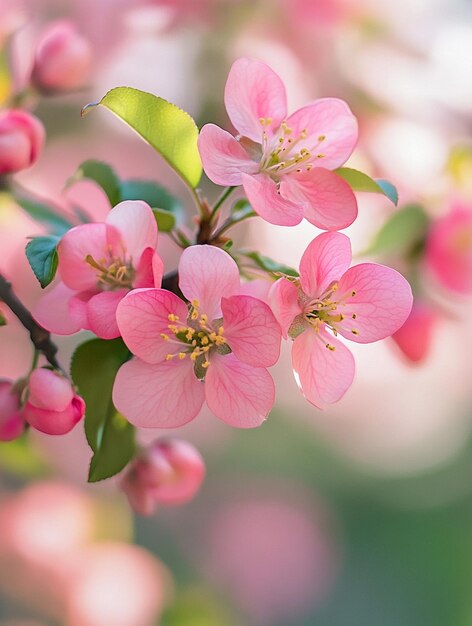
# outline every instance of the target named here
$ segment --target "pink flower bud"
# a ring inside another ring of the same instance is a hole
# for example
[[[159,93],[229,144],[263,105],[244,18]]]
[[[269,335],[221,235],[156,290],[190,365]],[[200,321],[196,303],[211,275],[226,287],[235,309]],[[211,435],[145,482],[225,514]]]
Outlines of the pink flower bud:
[[[14,173],[30,167],[37,159],[43,145],[45,137],[45,133],[44,128],[40,120],[33,115],[25,111],[17,109],[11,109],[0,112],[0,175]]]
[[[59,435],[68,433],[83,417],[85,410],[85,403],[82,398],[74,393],[71,383],[57,372],[44,368],[33,370],[29,380],[29,392],[28,399],[23,409],[23,418],[34,428],[49,435]]]
[[[182,504],[192,499],[198,491],[203,481],[205,473],[205,467],[203,459],[198,451],[188,442],[178,439],[167,439],[154,442],[151,447],[135,460],[121,482],[121,486],[134,510],[143,515],[151,515],[155,510],[158,503],[168,505],[177,505]]]
[[[438,314],[427,304],[420,301],[415,301],[409,316],[404,324],[392,337],[397,345],[408,360],[415,363],[423,361],[429,354],[435,327],[438,320]]]
[[[12,381],[4,379],[0,379],[0,441],[10,441],[17,438],[22,434],[24,427],[24,421],[20,414],[20,401],[19,394],[14,390]]]
[[[81,35],[77,31],[73,23],[66,20],[61,20],[54,23],[47,29],[38,45],[32,72],[32,84],[43,93],[54,93],[78,89],[84,86],[88,79],[92,61],[92,52],[89,42]]]

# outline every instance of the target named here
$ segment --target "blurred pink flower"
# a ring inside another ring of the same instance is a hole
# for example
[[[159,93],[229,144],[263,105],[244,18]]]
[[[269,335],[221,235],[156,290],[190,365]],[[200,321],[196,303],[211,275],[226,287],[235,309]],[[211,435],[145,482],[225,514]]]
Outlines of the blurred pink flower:
[[[15,439],[23,433],[24,427],[24,420],[20,414],[20,400],[19,393],[14,389],[12,380],[0,379],[0,441],[10,441]]]
[[[87,329],[104,339],[112,339],[120,335],[115,316],[118,304],[132,288],[160,286],[163,272],[163,263],[156,251],[158,233],[156,221],[150,207],[142,201],[124,201],[111,210],[104,223],[91,223],[74,227],[64,235],[58,246],[59,263],[58,272],[61,279],[39,302],[34,312],[35,317],[40,324],[52,332],[62,335],[72,334],[81,329]]]
[[[420,362],[426,359],[430,351],[434,332],[439,316],[435,309],[425,302],[415,300],[409,316],[405,322],[392,336],[392,338],[408,360],[415,363]]]
[[[266,368],[276,364],[280,350],[280,328],[268,305],[250,296],[239,295],[240,285],[239,270],[234,260],[224,251],[213,246],[202,245],[189,247],[183,252],[179,264],[179,286],[191,307],[171,292],[159,289],[142,289],[131,292],[118,307],[117,320],[124,341],[137,358],[125,363],[118,372],[115,382],[113,396],[116,407],[134,424],[143,427],[178,427],[192,420],[199,412],[205,399],[211,412],[231,426],[247,428],[259,426],[271,410],[274,400],[274,383]]]
[[[319,408],[338,401],[352,384],[355,368],[353,354],[335,337],[339,334],[358,343],[370,343],[390,336],[404,323],[410,312],[412,304],[412,295],[410,286],[403,276],[391,268],[376,264],[366,263],[349,268],[352,258],[350,240],[342,233],[324,233],[315,238],[309,245],[303,255],[300,264],[300,280],[281,278],[273,286],[271,292],[272,308],[285,336],[294,339],[292,351],[292,363],[296,379],[306,399]],[[332,331],[334,337],[326,331]]]
[[[71,431],[84,415],[85,409],[84,400],[74,392],[70,381],[59,373],[46,368],[38,368],[31,373],[28,384],[28,397],[21,413],[25,420],[35,429],[50,435],[62,435]]]
[[[208,124],[202,128],[199,139],[199,148],[206,174],[215,184],[233,186],[242,184],[248,199],[256,212],[270,223],[289,226],[298,224],[304,217],[320,229],[336,230],[348,227],[357,217],[357,202],[351,187],[332,170],[338,168],[349,158],[357,141],[358,132],[357,121],[344,101],[334,98],[318,99],[287,117],[287,100],[285,88],[279,76],[263,62],[242,57],[232,65],[225,88],[225,104],[230,119],[240,135],[236,138],[216,125]]]
[[[427,239],[426,256],[426,263],[444,287],[458,293],[472,295],[472,207],[456,201],[448,214],[436,220],[432,225]]]
[[[205,467],[203,459],[197,449],[185,440],[174,438],[156,441],[139,455],[127,470],[121,482],[121,488],[126,494],[133,509],[142,515],[150,515],[155,512],[158,504],[171,505],[177,505],[182,504],[192,499],[200,488],[205,474]]]
[[[55,93],[78,89],[84,86],[89,77],[92,63],[92,52],[90,44],[83,36],[78,33],[74,24],[68,20],[59,20],[49,25],[37,46],[32,73],[32,82],[37,89],[44,93]]]
[[[18,172],[27,168],[35,163],[44,144],[45,134],[44,128],[41,122],[37,117],[26,111],[18,109],[11,109],[0,111],[0,174],[8,174]]]

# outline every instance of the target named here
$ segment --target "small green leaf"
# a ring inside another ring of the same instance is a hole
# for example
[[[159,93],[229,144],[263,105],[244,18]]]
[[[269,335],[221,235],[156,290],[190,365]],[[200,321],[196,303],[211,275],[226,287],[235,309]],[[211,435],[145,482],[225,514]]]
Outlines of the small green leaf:
[[[194,189],[201,179],[202,167],[197,145],[198,135],[198,129],[193,119],[185,112],[178,107],[155,95],[128,87],[117,87],[108,92],[98,103],[87,105],[83,111],[83,115],[92,107],[99,105],[106,107],[131,127],[162,156],[175,171]]]
[[[257,216],[249,202],[245,199],[240,199],[235,202],[232,208],[231,215],[231,220],[234,224],[244,220],[248,218]]]
[[[346,181],[354,191],[364,192],[379,193],[387,197],[393,204],[398,205],[398,193],[393,184],[385,180],[374,180],[366,174],[355,169],[342,167],[333,171]]]
[[[299,276],[298,272],[294,269],[286,265],[280,263],[255,251],[250,252],[243,252],[242,255],[243,256],[250,259],[255,262],[258,267],[263,270],[270,273],[281,273],[290,276],[295,277]]]
[[[414,253],[417,248],[423,244],[429,224],[429,219],[423,207],[415,204],[403,206],[400,210],[393,213],[377,234],[371,245],[364,254],[373,255],[385,255],[394,254],[401,256],[407,253]]]
[[[5,316],[1,310],[0,311],[0,327],[7,325],[7,321]]]
[[[41,224],[47,226],[53,234],[61,235],[74,226],[74,224],[60,214],[56,208],[44,201],[16,190],[12,192],[14,199],[32,218]]]
[[[92,339],[79,346],[73,356],[71,366],[72,378],[86,404],[85,431],[88,442],[94,453],[90,466],[89,481],[94,482],[108,478],[122,470],[133,456],[135,448],[134,439],[134,428],[115,409],[112,399],[112,391],[115,377],[119,368],[129,357],[129,352],[121,339],[107,341],[100,339]]]
[[[105,192],[112,207],[119,203],[121,198],[120,179],[109,165],[103,162],[94,160],[88,160],[81,164],[77,170],[67,182],[65,187],[69,187],[82,180],[89,180],[97,184]]]
[[[182,206],[179,200],[167,192],[167,190],[158,184],[152,181],[142,180],[129,180],[122,181],[120,191],[121,200],[143,200],[153,208],[160,209],[171,212],[176,213],[182,210]]]
[[[176,221],[174,215],[168,211],[163,210],[159,209],[152,209],[157,222],[159,231],[162,232],[170,232],[174,228]]]
[[[58,260],[57,248],[60,238],[56,236],[51,235],[49,236],[43,236],[32,239],[26,246],[26,256],[33,271],[40,284],[43,289],[53,281],[57,270]]]

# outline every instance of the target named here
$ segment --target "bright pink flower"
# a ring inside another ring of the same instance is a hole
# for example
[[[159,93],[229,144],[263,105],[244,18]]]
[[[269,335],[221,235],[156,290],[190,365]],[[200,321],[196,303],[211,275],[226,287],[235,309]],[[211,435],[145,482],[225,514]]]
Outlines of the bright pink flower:
[[[77,32],[74,24],[67,20],[60,20],[50,25],[40,41],[36,52],[32,74],[32,81],[36,88],[45,93],[54,93],[77,89],[84,86],[89,76],[92,62],[92,51],[89,42]]]
[[[205,474],[205,467],[203,459],[194,446],[184,440],[176,439],[168,439],[154,442],[149,449],[145,450],[131,465],[127,471],[121,483],[121,487],[126,494],[133,509],[142,515],[150,515],[155,512],[158,504],[177,505],[182,504],[192,499],[200,488]]]
[[[202,245],[187,248],[182,254],[179,265],[179,286],[190,305],[169,291],[158,289],[139,289],[128,294],[117,308],[117,320],[123,339],[132,353],[138,357],[124,364],[117,373],[113,394],[115,405],[133,424],[143,427],[178,427],[192,420],[199,412],[205,399],[211,411],[218,417],[232,426],[247,428],[260,425],[272,408],[274,400],[274,383],[267,369],[278,360],[280,348],[280,328],[268,305],[251,296],[239,295],[240,283],[238,267],[227,253],[213,246]]]
[[[35,116],[25,111],[17,109],[4,110],[0,112],[0,174],[8,174],[18,172],[27,168],[35,163],[44,144],[45,134],[44,128],[40,120]]]
[[[15,439],[21,435],[24,429],[24,421],[20,414],[20,398],[18,393],[14,390],[12,381],[4,379],[0,379],[0,441],[10,441]]]
[[[149,206],[141,201],[124,201],[110,211],[105,222],[84,224],[73,228],[65,234],[58,246],[59,263],[58,270],[61,281],[41,299],[35,311],[36,320],[51,332],[62,335],[72,334],[82,329],[90,330],[103,339],[117,338],[120,334],[115,315],[118,304],[131,289],[135,288],[160,286],[163,272],[162,260],[155,251],[158,234],[156,220]]]
[[[431,227],[427,240],[426,257],[426,262],[444,286],[452,291],[463,294],[472,294],[472,207],[456,203],[448,214],[436,220]]]
[[[415,300],[409,316],[405,322],[392,336],[392,338],[409,361],[416,363],[422,361],[428,356],[432,342],[435,328],[439,318],[438,313],[431,306],[424,302]]]
[[[268,65],[256,60],[241,58],[234,63],[229,74],[225,91],[225,105],[231,121],[239,134],[236,138],[213,124],[204,125],[199,136],[199,149],[206,174],[215,184],[232,186],[243,185],[247,197],[256,212],[266,220],[274,224],[290,226],[298,224],[303,217],[321,229],[336,230],[348,227],[357,217],[357,202],[351,187],[333,171],[340,166],[350,157],[357,140],[358,130],[356,119],[345,102],[335,98],[318,99],[287,117],[287,101],[285,88],[279,76]]]
[[[390,268],[378,264],[364,263],[349,268],[352,257],[349,238],[340,233],[324,233],[315,238],[309,245],[302,257],[300,265],[300,278],[296,280],[281,278],[273,286],[271,292],[272,308],[281,325],[283,334],[293,339],[292,362],[296,379],[306,399],[317,407],[322,408],[339,400],[351,385],[355,369],[354,358],[350,351],[336,338],[338,334],[359,343],[370,343],[392,335],[405,321],[411,309],[412,303],[411,287],[401,274]]]
[[[68,433],[84,416],[85,404],[82,398],[75,393],[70,382],[58,372],[45,368],[40,368],[33,371],[29,378],[28,389],[28,398],[22,410],[23,417],[32,427],[44,433],[52,435],[60,435]]]

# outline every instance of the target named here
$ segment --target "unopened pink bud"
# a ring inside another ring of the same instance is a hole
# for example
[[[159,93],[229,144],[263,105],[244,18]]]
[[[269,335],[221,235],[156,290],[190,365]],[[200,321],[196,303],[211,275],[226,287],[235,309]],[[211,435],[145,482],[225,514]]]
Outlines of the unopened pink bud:
[[[179,505],[191,500],[199,490],[203,481],[205,473],[205,467],[203,458],[193,445],[183,440],[177,439],[158,440],[139,457],[135,460],[121,482],[121,487],[126,494],[131,506],[139,513],[143,515],[151,515],[156,509],[158,504],[171,505]]]
[[[408,360],[415,363],[420,362],[427,358],[430,351],[436,324],[438,320],[438,314],[428,304],[421,302],[415,302],[409,316],[404,324],[392,337],[395,342]]]
[[[47,29],[38,45],[32,72],[32,82],[36,88],[44,93],[55,93],[73,90],[83,87],[87,81],[89,76],[92,62],[92,52],[89,42],[81,35],[77,31],[73,23],[66,20],[61,20],[54,23]]]
[[[85,404],[82,398],[74,393],[71,383],[57,372],[45,368],[41,368],[33,371],[30,377],[28,388],[29,392],[27,401],[22,412],[24,419],[34,428],[49,435],[62,435],[70,431],[83,417],[85,410]]]
[[[21,435],[24,429],[24,421],[20,414],[20,400],[18,392],[14,390],[12,381],[4,379],[0,379],[0,441],[10,441],[15,439]]]
[[[44,127],[38,118],[31,114],[25,111],[17,109],[11,109],[0,112],[0,174],[8,174],[17,172],[27,168],[34,164],[38,157],[44,143],[45,135]]]

